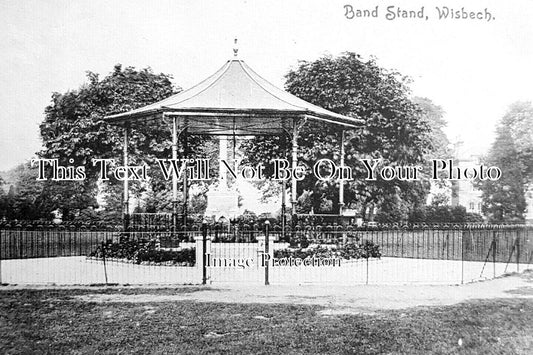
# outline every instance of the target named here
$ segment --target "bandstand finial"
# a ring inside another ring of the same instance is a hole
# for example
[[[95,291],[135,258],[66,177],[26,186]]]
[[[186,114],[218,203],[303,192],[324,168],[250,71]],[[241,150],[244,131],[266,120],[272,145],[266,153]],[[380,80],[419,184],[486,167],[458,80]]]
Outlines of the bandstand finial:
[[[238,43],[237,45],[238,40],[236,37],[234,40],[234,47],[233,49],[234,57],[237,57],[238,55],[239,48],[238,47]]]

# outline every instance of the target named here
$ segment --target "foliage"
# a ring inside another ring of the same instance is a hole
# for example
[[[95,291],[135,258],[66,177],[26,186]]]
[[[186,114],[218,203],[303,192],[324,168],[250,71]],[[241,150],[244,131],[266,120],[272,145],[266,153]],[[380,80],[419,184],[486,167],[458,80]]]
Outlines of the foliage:
[[[510,106],[508,111],[500,121],[496,131],[496,138],[484,160],[486,165],[499,167],[503,173],[499,181],[481,181],[478,185],[482,192],[483,205],[482,210],[488,217],[490,222],[494,223],[509,222],[520,222],[524,220],[524,214],[526,206],[525,192],[533,181],[533,107],[530,102],[517,102]]]
[[[113,258],[127,260],[137,264],[148,262],[160,264],[175,265],[177,264],[190,266],[194,266],[196,258],[195,248],[184,249],[177,251],[165,250],[157,248],[157,244],[156,240],[137,240],[125,239],[119,242],[114,242],[110,241],[90,253],[89,257],[95,257],[100,259],[104,258]]]
[[[93,166],[92,158],[106,158],[115,159],[117,164],[121,162],[122,132],[103,119],[105,115],[134,109],[163,99],[176,92],[170,81],[171,77],[164,74],[154,74],[149,68],[138,70],[131,67],[124,68],[120,65],[116,65],[112,73],[100,81],[98,74],[87,72],[88,83],[82,85],[77,90],[53,94],[51,104],[45,108],[45,117],[39,128],[45,149],[39,153],[41,157],[58,159],[61,165],[84,165],[87,176],[83,184],[84,189],[71,189],[78,200],[96,197],[99,190],[96,184],[99,166]],[[169,141],[170,134],[161,122],[156,122],[149,125],[145,124],[132,130],[129,147],[132,164],[155,154],[170,152]],[[60,199],[59,204],[64,208],[70,208],[69,199]],[[109,203],[108,210],[113,211],[119,207],[121,202]],[[120,195],[105,183],[103,189],[111,190],[110,195]],[[132,184],[133,191],[140,189],[140,185]],[[109,185],[117,185],[116,181],[112,178]]]
[[[445,193],[436,193],[433,197],[431,203],[434,206],[444,206],[449,204],[450,200],[449,196]]]
[[[400,198],[398,195],[389,195],[385,196],[379,210],[374,219],[375,222],[382,223],[394,223],[401,222],[407,220],[410,207],[408,203]]]
[[[97,225],[118,226],[122,226],[122,215],[120,209],[114,210],[108,210],[96,209],[91,207],[81,209],[71,222],[76,223],[82,223],[86,225]]]
[[[103,119],[105,115],[131,110],[163,99],[174,93],[169,76],[164,74],[153,74],[149,68],[138,71],[131,67],[123,69],[121,65],[116,65],[113,72],[101,81],[98,74],[87,72],[89,82],[83,85],[77,90],[67,92],[63,94],[57,93],[52,94],[52,102],[45,110],[45,120],[40,124],[41,135],[45,148],[41,155],[47,158],[56,158],[63,162],[73,158],[76,164],[85,164],[89,178],[97,171],[97,167],[93,167],[90,163],[92,158],[120,158],[122,136],[120,130],[110,125]],[[138,151],[151,145],[151,150],[165,150],[158,137],[150,137],[136,130],[131,137],[131,148]],[[160,135],[168,136],[167,131],[160,131]],[[143,128],[150,129],[149,125]]]
[[[465,222],[468,223],[482,223],[485,221],[482,215],[478,214],[479,213],[468,212],[466,213]]]
[[[82,181],[35,181],[35,171],[28,168],[18,168],[17,174],[22,173],[21,177],[16,177],[17,183],[13,186],[14,192],[8,197],[0,195],[0,216],[23,219],[50,218],[50,212],[58,209],[64,221],[97,216],[115,221],[121,210],[121,186],[113,177],[106,183],[97,184],[98,166],[93,166],[92,158],[106,158],[115,159],[117,164],[121,164],[122,130],[104,121],[104,116],[141,107],[163,99],[181,90],[173,87],[168,74],[154,74],[150,68],[138,70],[132,67],[123,68],[119,63],[110,74],[101,80],[98,74],[87,72],[88,81],[77,89],[61,93],[53,93],[50,104],[45,108],[45,117],[39,127],[44,148],[39,154],[40,158],[57,159],[61,166],[84,166],[87,178]],[[139,123],[131,130],[129,143],[130,166],[143,162],[156,167],[155,158],[167,158],[171,156],[170,130],[168,124],[158,119],[149,123]],[[148,208],[163,209],[165,200],[160,196],[169,196],[170,183],[162,179],[157,168],[150,172],[151,178],[149,184],[131,183],[130,188],[133,195],[141,196],[147,190],[149,199],[156,203]],[[205,152],[197,147],[205,143],[205,139],[194,136],[188,136],[189,150],[204,157]],[[103,196],[105,201],[103,206],[98,206],[96,199],[97,194]],[[50,177],[50,167],[46,168]]]
[[[378,245],[369,240],[364,240],[360,243],[352,242],[337,246],[333,246],[313,245],[306,248],[293,248],[274,250],[274,258],[299,258],[303,259],[308,258],[340,258],[348,260],[352,259],[371,258],[378,258],[382,256]]]
[[[188,210],[191,215],[199,216],[203,216],[207,207],[207,188],[206,188],[191,196],[190,197],[188,201]]]
[[[7,218],[8,211],[10,211],[10,203],[9,203],[7,195],[0,184],[0,220],[5,217]]]
[[[253,211],[245,210],[241,215],[237,217],[237,223],[240,225],[253,225],[258,222],[258,218],[257,216]]]
[[[426,158],[437,158],[442,159],[451,158],[450,143],[446,135],[443,130],[447,124],[443,117],[444,117],[445,113],[442,107],[432,102],[429,98],[421,97],[414,97],[413,100],[415,104],[419,107],[422,112],[422,119],[430,126],[432,148],[430,152],[432,154]]]
[[[52,212],[58,208],[57,200],[61,199],[69,200],[73,198],[73,194],[72,190],[80,189],[80,184],[75,182],[68,184],[60,184],[56,182],[49,181],[43,182],[36,181],[38,175],[37,168],[31,166],[27,162],[14,168],[10,174],[14,175],[14,180],[11,185],[7,194],[0,194],[0,218],[5,218],[9,220],[35,220],[42,219],[49,220],[53,217]],[[90,204],[91,201],[83,200],[74,200],[71,204],[81,203]]]
[[[372,257],[379,258],[381,257],[381,253],[379,249],[379,245],[378,245],[373,242],[369,240],[363,240],[361,244],[353,243],[348,243],[340,250],[342,258],[349,259],[356,259],[363,258],[367,259]]]
[[[395,166],[421,164],[428,155],[443,145],[442,122],[442,110],[427,99],[419,99],[423,107],[418,106],[410,97],[409,80],[397,72],[384,69],[378,66],[374,58],[364,62],[356,53],[346,53],[338,57],[324,57],[312,62],[300,62],[297,68],[286,75],[286,90],[307,101],[340,114],[363,119],[365,123],[363,129],[345,132],[346,141],[345,146],[346,155],[345,164],[353,168],[356,179],[345,185],[345,200],[350,208],[356,208],[364,213],[367,206],[375,205],[387,207],[392,203],[402,202],[405,206],[415,206],[424,202],[429,188],[427,183],[420,181],[365,181],[366,171],[359,159],[364,158],[382,159],[382,163]],[[298,161],[310,170],[316,161],[322,158],[329,158],[337,162],[341,133],[339,128],[333,125],[309,120],[302,128],[298,139],[299,149]],[[338,183],[318,181],[312,174],[307,174],[306,178],[298,184],[298,195],[307,192],[308,196],[303,201],[307,211],[309,198],[315,213],[338,211]],[[284,155],[282,147],[287,145],[285,137],[260,137],[243,144],[249,160],[254,162],[270,160]],[[436,134],[442,139],[434,140]],[[383,199],[390,195],[389,202]]]
[[[408,219],[409,223],[466,223],[483,222],[483,217],[478,214],[467,212],[465,207],[459,205],[453,206],[438,204],[431,204],[433,205],[419,207],[411,212]]]

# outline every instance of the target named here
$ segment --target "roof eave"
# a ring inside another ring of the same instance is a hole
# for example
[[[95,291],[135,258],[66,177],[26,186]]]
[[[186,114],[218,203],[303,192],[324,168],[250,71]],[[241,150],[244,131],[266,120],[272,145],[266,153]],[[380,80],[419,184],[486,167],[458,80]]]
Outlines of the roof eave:
[[[361,119],[345,116],[339,115],[332,116],[334,115],[319,114],[313,113],[309,113],[305,116],[311,119],[340,125],[353,127],[356,128],[364,125],[365,121]]]
[[[286,110],[260,109],[229,109],[199,108],[177,109],[161,107],[161,108],[154,109],[140,112],[115,114],[103,117],[112,124],[121,125],[140,119],[155,119],[167,115],[173,116],[177,115],[182,116],[210,116],[233,117],[245,116],[270,117],[275,117],[286,116],[287,118],[304,117],[311,119],[354,128],[359,127],[364,124],[363,120],[356,118],[335,114],[330,115],[317,113],[318,112],[296,110],[292,111]]]

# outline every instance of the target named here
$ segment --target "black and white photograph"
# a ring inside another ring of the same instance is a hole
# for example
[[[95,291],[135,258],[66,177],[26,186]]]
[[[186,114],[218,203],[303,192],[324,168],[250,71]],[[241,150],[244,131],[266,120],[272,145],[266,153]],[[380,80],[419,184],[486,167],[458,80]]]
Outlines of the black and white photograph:
[[[0,354],[533,354],[533,0],[455,0],[340,0],[223,0],[219,1],[159,0],[1,0],[0,5],[0,108]]]

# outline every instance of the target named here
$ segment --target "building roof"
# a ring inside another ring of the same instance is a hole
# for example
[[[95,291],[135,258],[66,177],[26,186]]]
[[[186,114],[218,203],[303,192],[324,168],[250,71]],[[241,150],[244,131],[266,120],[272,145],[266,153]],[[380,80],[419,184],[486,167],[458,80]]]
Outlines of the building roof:
[[[307,102],[273,85],[256,73],[243,60],[230,60],[215,73],[195,86],[158,102],[128,112],[111,115],[106,117],[113,124],[126,124],[163,115],[171,116],[175,115],[187,120],[187,124],[191,129],[192,133],[215,134],[249,134],[274,133],[280,129],[287,118],[303,117],[348,126],[361,126],[362,120],[338,114]]]

